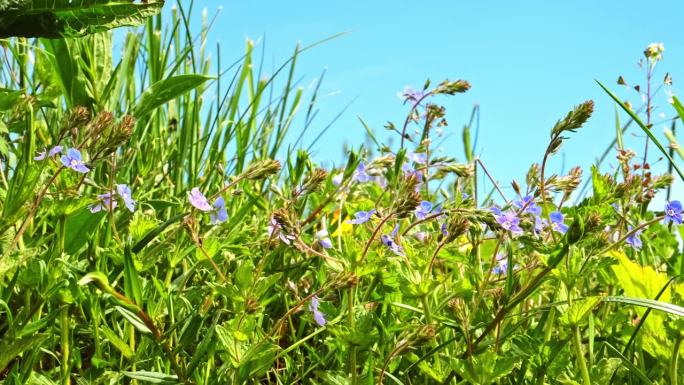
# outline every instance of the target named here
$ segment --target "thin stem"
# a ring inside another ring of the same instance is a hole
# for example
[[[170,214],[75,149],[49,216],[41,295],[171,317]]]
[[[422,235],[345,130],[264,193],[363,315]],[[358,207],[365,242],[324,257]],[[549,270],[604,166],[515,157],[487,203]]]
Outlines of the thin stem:
[[[672,354],[670,362],[669,374],[671,382],[671,385],[678,385],[678,366],[679,352],[682,341],[684,337],[683,338],[680,334],[677,338],[674,345]]]
[[[586,361],[584,355],[582,351],[582,340],[580,331],[579,326],[574,326],[573,331],[574,336],[573,341],[578,363],[581,373],[583,380],[583,385],[591,385],[590,377]]]

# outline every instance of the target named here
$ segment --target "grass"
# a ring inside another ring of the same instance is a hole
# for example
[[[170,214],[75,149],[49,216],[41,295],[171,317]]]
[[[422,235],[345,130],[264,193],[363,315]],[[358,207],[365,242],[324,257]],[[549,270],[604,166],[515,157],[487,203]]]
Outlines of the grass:
[[[678,384],[683,380],[678,362],[684,331],[680,210],[673,199],[665,211],[650,203],[669,188],[674,176],[650,168],[646,154],[640,159],[623,147],[620,114],[616,114],[617,169],[607,174],[594,167],[589,174],[587,194],[579,191],[582,169],[557,176],[544,165],[592,115],[594,102],[579,103],[551,129],[551,139],[523,183],[513,181],[514,196],[507,196],[472,149],[471,130],[480,113],[475,109],[463,131],[463,161],[433,152],[446,112],[434,96],[455,96],[471,87],[465,80],[447,81],[405,93],[410,112],[401,126],[389,128],[401,139],[395,148],[382,144],[368,127],[374,148],[349,152],[346,167],[328,171],[317,166],[306,149],[288,146],[314,119],[316,94],[307,96],[297,87],[296,64],[307,47],[300,47],[268,78],[250,40],[242,56],[228,66],[220,53],[214,66],[206,54],[207,19],[196,36],[189,28],[193,4],[175,9],[167,20],[159,15],[123,35],[121,55],[113,55],[112,33],[57,40],[14,38],[0,41],[3,51],[0,89],[0,384],[370,384]],[[650,93],[645,107],[633,109],[606,87],[607,99],[595,103],[616,103],[659,149],[676,172],[678,161],[650,130]],[[656,47],[646,51],[648,83],[659,59]],[[60,160],[68,148],[80,151],[85,166]],[[61,154],[36,160],[36,153],[62,145]],[[684,111],[675,97],[674,112]]]

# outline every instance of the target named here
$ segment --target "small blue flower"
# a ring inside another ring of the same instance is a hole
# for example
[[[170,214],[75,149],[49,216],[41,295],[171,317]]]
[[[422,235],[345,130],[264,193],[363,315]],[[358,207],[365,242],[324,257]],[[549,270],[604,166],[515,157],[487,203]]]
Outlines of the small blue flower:
[[[496,221],[503,229],[509,231],[515,235],[519,235],[523,233],[523,229],[519,227],[520,220],[517,216],[517,214],[511,211],[503,212],[498,208],[494,207],[490,209],[493,213]]]
[[[561,212],[556,211],[549,214],[549,217],[551,221],[551,229],[559,233],[564,234],[568,231],[568,226],[564,224],[564,216]]]
[[[87,173],[89,170],[85,165],[82,159],[81,153],[77,149],[73,148],[69,148],[66,155],[61,156],[61,161],[64,167],[71,168],[71,169],[80,173]]]
[[[355,181],[362,183],[368,182],[370,180],[370,176],[366,173],[366,166],[364,162],[360,162],[355,171],[353,179]]]
[[[528,195],[521,200],[516,201],[513,203],[516,208],[521,209],[524,207],[523,213],[528,213],[532,214],[536,216],[541,215],[542,210],[534,201],[532,196]]]
[[[328,235],[328,231],[326,229],[322,229],[324,230],[321,230],[316,233],[316,237],[323,248],[328,249],[332,248],[333,246],[330,239]]]
[[[448,231],[446,222],[441,225],[441,232],[444,237],[448,236]]]
[[[190,193],[188,194],[188,198],[191,205],[201,211],[208,212],[213,210],[212,206],[209,204],[208,200],[196,186],[195,188],[191,189]]]
[[[95,213],[99,212],[103,210],[114,210],[117,206],[117,202],[114,198],[114,194],[112,192],[108,192],[103,194],[98,195],[98,202],[94,204],[89,205],[88,207],[91,213]]]
[[[222,223],[226,221],[228,217],[223,197],[219,196],[214,202],[212,211],[210,213],[210,219],[212,224]]]
[[[52,148],[46,153],[45,147],[41,152],[38,153],[38,154],[34,159],[38,161],[44,160],[47,157],[52,157],[62,152],[63,148],[62,146],[57,145]]]
[[[132,198],[132,193],[128,185],[124,184],[117,184],[117,191],[120,196],[123,200],[125,205],[130,212],[135,212],[135,207],[137,202]]]
[[[333,185],[338,186],[342,183],[344,175],[343,173],[340,173],[333,176],[332,181]]]
[[[676,224],[682,224],[682,206],[681,202],[677,200],[674,200],[667,203],[665,207],[665,214],[664,223],[674,222]]]
[[[291,244],[296,238],[290,234],[286,234],[283,230],[282,225],[273,217],[271,217],[269,224],[267,227],[267,232],[269,237],[277,236],[281,241],[287,245],[291,245]]]
[[[637,250],[641,249],[642,245],[643,245],[640,236],[644,229],[640,229],[635,232],[626,239],[625,242],[629,245],[636,250]],[[632,226],[628,226],[628,232],[632,232],[633,228]]]
[[[389,248],[393,253],[399,256],[403,256],[405,255],[403,249],[399,244],[394,241],[393,241],[391,237],[385,234],[381,235],[381,240],[382,244]]]
[[[508,257],[502,254],[498,254],[497,257],[497,263],[496,265],[492,267],[492,273],[495,274],[499,275],[503,275],[507,274],[508,268]],[[513,267],[513,270],[517,270],[519,267],[516,263]]]
[[[423,99],[425,95],[424,91],[420,90],[414,90],[411,86],[406,86],[403,91],[397,95],[406,102],[410,102],[413,107],[417,106],[421,99]]]
[[[431,212],[433,208],[433,206],[431,202],[427,201],[422,201],[418,206],[415,211],[415,214],[417,218],[422,220],[423,219],[427,217]]]
[[[414,162],[415,163],[419,164],[424,165],[427,163],[427,155],[424,153],[414,153],[412,152],[407,154],[407,158]]]
[[[309,311],[313,312],[313,317],[316,323],[320,326],[324,326],[327,322],[324,315],[321,311],[318,310],[319,304],[319,300],[317,296],[313,296],[311,299],[309,306]]]
[[[356,213],[355,214],[355,219],[345,221],[348,223],[351,224],[362,224],[370,220],[376,211],[377,210],[373,209],[369,211],[360,211]]]

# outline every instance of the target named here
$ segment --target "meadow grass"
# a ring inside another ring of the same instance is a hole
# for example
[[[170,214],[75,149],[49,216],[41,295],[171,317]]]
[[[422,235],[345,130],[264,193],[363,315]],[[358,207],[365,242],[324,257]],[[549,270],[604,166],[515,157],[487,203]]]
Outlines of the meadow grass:
[[[461,160],[436,153],[434,144],[447,123],[445,108],[436,102],[438,96],[456,96],[471,88],[466,80],[451,80],[403,91],[409,112],[399,125],[388,125],[399,145],[386,145],[368,128],[370,147],[349,152],[345,167],[326,171],[289,139],[310,127],[315,113],[316,91],[307,96],[297,85],[295,65],[307,47],[296,47],[291,57],[267,76],[250,40],[238,61],[225,60],[217,46],[216,66],[207,58],[207,18],[196,35],[189,27],[193,5],[175,8],[167,19],[158,14],[122,35],[120,53],[115,55],[111,31],[78,38],[0,40],[3,51],[0,96],[0,384],[440,384],[681,384],[678,361],[684,332],[681,231],[682,205],[668,192],[674,176],[684,179],[677,164],[681,158],[674,133],[668,132],[669,149],[652,132],[650,90],[643,108],[629,106],[607,87],[604,104],[616,103],[616,139],[610,150],[618,166],[610,173],[593,167],[581,192],[583,170],[575,168],[559,176],[545,164],[591,116],[595,102],[581,102],[551,127],[549,146],[539,150],[540,163],[530,166],[525,182],[513,181],[508,195],[474,152],[470,137],[476,109],[462,132],[465,151]],[[631,125],[647,135],[659,154],[636,154],[623,146],[622,134]],[[649,86],[662,50],[649,45],[644,60]],[[667,158],[669,170],[658,175],[648,162],[657,157]],[[665,208],[651,204],[659,191],[668,194]],[[684,119],[684,108],[674,96],[671,109]]]

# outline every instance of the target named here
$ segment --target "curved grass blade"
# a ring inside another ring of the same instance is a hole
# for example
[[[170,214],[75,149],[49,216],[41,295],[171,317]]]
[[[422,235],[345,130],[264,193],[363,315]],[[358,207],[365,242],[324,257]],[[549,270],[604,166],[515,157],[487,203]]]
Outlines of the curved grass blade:
[[[658,140],[653,134],[650,129],[646,126],[636,114],[636,113],[629,108],[611,91],[607,88],[600,82],[596,80],[600,87],[629,115],[646,134],[654,143],[660,151],[672,164],[677,173],[684,182],[684,173],[680,169],[666,150]]]

